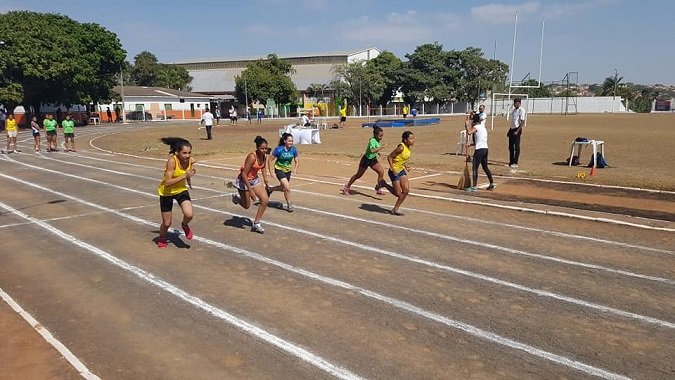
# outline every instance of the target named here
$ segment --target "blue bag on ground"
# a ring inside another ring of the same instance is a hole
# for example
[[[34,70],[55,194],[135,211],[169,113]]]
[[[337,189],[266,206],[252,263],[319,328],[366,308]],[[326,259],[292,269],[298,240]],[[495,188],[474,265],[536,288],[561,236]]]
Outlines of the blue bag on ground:
[[[598,168],[604,168],[608,165],[603,156],[600,152],[597,152],[596,157],[597,161],[597,165],[595,165]],[[595,157],[591,156],[591,159],[588,165],[588,167],[592,167],[594,166],[594,158]]]

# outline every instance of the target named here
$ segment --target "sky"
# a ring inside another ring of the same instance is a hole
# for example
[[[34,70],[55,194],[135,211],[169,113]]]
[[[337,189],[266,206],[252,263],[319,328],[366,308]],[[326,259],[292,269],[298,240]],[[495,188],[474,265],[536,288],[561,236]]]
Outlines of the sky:
[[[519,1],[407,0],[204,0],[197,1],[119,0],[113,2],[74,0],[0,0],[0,13],[16,10],[60,13],[80,22],[97,23],[117,34],[131,61],[137,53],[146,50],[156,55],[160,62],[168,63],[201,59],[260,57],[273,53],[283,56],[312,53],[351,52],[371,47],[392,52],[402,59],[421,44],[439,42],[445,50],[462,50],[470,46],[482,48],[486,57],[498,59],[510,65],[513,57],[514,23],[516,11],[518,15],[513,78],[516,82],[530,73],[531,79],[539,79],[542,23],[545,19],[541,82],[561,81],[567,73],[578,73],[578,83],[599,83],[616,73],[626,82],[641,84],[675,84],[675,42],[671,25],[675,17],[675,6],[668,1],[588,0]]]

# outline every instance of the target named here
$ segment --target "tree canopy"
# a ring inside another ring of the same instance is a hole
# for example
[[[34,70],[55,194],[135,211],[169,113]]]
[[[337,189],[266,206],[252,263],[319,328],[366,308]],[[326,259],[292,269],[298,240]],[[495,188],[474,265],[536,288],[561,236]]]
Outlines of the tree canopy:
[[[243,101],[248,97],[249,102],[253,100],[257,100],[264,103],[268,99],[273,99],[278,103],[295,103],[298,98],[298,92],[290,76],[295,72],[291,64],[285,60],[279,58],[274,54],[269,54],[266,59],[261,59],[247,65],[246,69],[242,71],[240,75],[235,76],[235,90],[236,96],[239,102]]]
[[[173,89],[189,91],[188,83],[192,80],[187,70],[183,67],[176,65],[159,63],[157,57],[152,53],[148,51],[144,51],[134,56],[134,63],[131,67],[130,76],[131,83],[139,86],[164,87]]]
[[[56,14],[46,14],[24,11],[14,11],[0,15],[0,34],[6,46],[0,50],[0,100],[10,109],[19,104],[38,108],[41,103],[83,104],[112,99],[112,87],[117,84],[118,74],[123,63],[126,53],[116,35],[97,24],[89,23],[79,23],[65,16]]]

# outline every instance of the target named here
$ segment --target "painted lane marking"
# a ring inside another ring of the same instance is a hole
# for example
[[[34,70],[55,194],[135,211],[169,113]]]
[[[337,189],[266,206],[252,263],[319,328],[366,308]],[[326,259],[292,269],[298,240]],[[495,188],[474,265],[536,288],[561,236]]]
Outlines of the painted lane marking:
[[[675,280],[660,277],[641,274],[603,266],[543,255],[501,246],[494,244],[481,242],[433,232],[416,229],[357,217],[299,206],[295,207],[299,209],[342,219],[348,219],[365,223],[378,225],[433,237],[437,238],[494,250],[541,260],[555,262],[567,265],[574,266],[637,278],[650,281],[664,283],[670,285],[675,285]],[[113,187],[149,196],[149,194],[144,192],[92,179],[40,167],[6,158],[18,164],[34,168],[40,170],[59,174],[65,176]],[[96,169],[93,165],[91,168]]]
[[[408,313],[418,315],[457,330],[463,331],[475,337],[532,355],[569,368],[606,379],[628,380],[627,377],[522,343],[479,328],[469,324],[451,319],[404,302],[342,281],[327,277],[271,259],[259,254],[198,236],[193,236],[194,240],[284,269],[290,272],[339,288],[355,292],[364,296],[381,302]],[[301,354],[312,354],[257,327],[208,304],[197,297],[192,296],[151,274],[49,225],[10,207],[0,201],[0,207],[25,219],[32,221],[51,233],[75,244],[107,260],[113,264],[134,274],[146,281],[215,316],[227,321],[235,326],[309,362],[314,357],[304,358]],[[324,359],[317,357],[320,362],[314,365],[337,377],[337,373],[346,372],[343,378],[359,378],[340,367],[334,370],[331,363],[324,364]],[[157,225],[155,223],[122,213],[117,213],[149,225]],[[105,207],[84,201],[99,209],[106,209]]]
[[[457,219],[466,220],[481,224],[492,225],[548,234],[561,237],[572,238],[606,244],[621,246],[627,248],[638,249],[671,255],[675,255],[675,252],[668,250],[621,242],[597,238],[582,235],[578,235],[555,231],[491,221],[457,215],[440,213],[424,210],[404,207],[403,209],[426,214]],[[124,162],[108,160],[79,155],[79,157],[91,160],[100,161],[156,170],[158,168],[155,167]],[[296,191],[299,193],[334,199],[339,199],[353,202],[364,203],[360,200],[352,199],[343,197],[308,191]],[[208,176],[200,175],[200,177],[212,178],[218,180],[226,180],[226,177]],[[311,184],[317,183],[317,180],[313,180],[308,178],[298,178]],[[364,187],[356,186],[360,188],[369,189],[371,187]],[[149,179],[152,177],[140,177]],[[99,170],[104,170],[100,167]]]
[[[551,292],[533,288],[465,270],[414,257],[410,257],[405,255],[338,238],[325,235],[268,221],[267,224],[298,233],[313,236],[322,239],[385,255],[452,273],[466,276],[480,280],[549,298],[585,307],[621,317],[640,321],[668,328],[675,328],[674,323],[598,304]],[[8,179],[88,205],[114,214],[141,224],[147,224],[143,219],[137,218],[97,204],[26,181],[0,173],[0,177]],[[85,181],[95,181],[95,183],[121,189],[150,197],[157,197],[152,194],[82,177],[74,177]],[[244,217],[241,215],[223,211],[200,205],[193,205],[193,207],[211,212],[233,216]]]
[[[70,365],[76,369],[83,378],[90,380],[100,380],[100,378],[89,370],[71,351],[56,338],[41,324],[30,314],[23,309],[14,299],[1,288],[0,289],[0,297],[38,333],[41,335],[44,340],[57,350],[59,354],[67,360]],[[10,208],[5,210],[7,210],[11,212]],[[0,203],[1,208],[3,204]]]
[[[291,342],[285,340],[269,332],[208,303],[165,281],[155,275],[116,257],[111,254],[54,227],[47,223],[32,217],[1,202],[0,207],[13,214],[34,223],[54,235],[77,246],[82,248],[120,268],[135,275],[142,280],[171,294],[193,306],[218,318],[246,333],[270,344],[314,366],[335,377],[342,379],[361,379],[361,377],[310,352]]]
[[[446,197],[410,192],[409,195],[424,198],[467,204],[489,207],[546,215],[577,219],[602,223],[606,223],[645,229],[671,232],[675,232],[675,228],[663,227],[658,227],[603,217],[596,217],[588,216],[566,212],[550,210],[500,204],[486,201],[478,201],[459,198]],[[158,159],[111,151],[96,147],[91,139],[90,145],[98,150],[113,154],[142,159],[158,160]],[[340,186],[344,184],[338,183],[326,181],[315,180],[316,182]],[[202,165],[206,167],[225,169],[231,169],[226,167],[211,165]],[[655,220],[643,218],[641,219],[650,220],[656,222],[665,222],[662,220]],[[610,213],[602,213],[606,215],[615,215]],[[295,178],[303,180],[302,176]],[[355,186],[359,188],[368,188],[361,186]]]

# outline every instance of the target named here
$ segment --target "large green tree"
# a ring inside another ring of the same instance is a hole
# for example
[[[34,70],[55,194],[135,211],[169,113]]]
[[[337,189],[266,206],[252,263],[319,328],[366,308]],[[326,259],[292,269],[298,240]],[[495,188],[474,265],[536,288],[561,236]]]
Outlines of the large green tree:
[[[10,109],[19,104],[38,109],[41,103],[60,103],[68,105],[112,99],[112,87],[117,84],[119,71],[126,55],[116,35],[97,24],[77,22],[65,16],[56,14],[46,14],[24,11],[14,11],[0,15],[0,37],[5,43],[4,48],[0,49],[0,100]]]
[[[453,77],[456,88],[454,94],[458,100],[469,101],[473,106],[475,101],[479,99],[481,93],[486,93],[505,81],[508,70],[508,65],[500,61],[491,59],[485,59],[483,51],[479,48],[469,47],[460,51],[454,50],[447,52],[447,62],[449,69],[454,70],[457,74]]]
[[[384,106],[391,101],[400,87],[401,71],[403,65],[401,60],[392,53],[388,51],[384,51],[375,58],[367,62],[366,66],[370,73],[381,86],[378,86],[378,90],[381,88],[380,94],[373,94],[375,103]]]
[[[278,103],[293,103],[297,102],[298,96],[298,92],[290,76],[295,72],[292,66],[289,62],[279,58],[274,54],[269,54],[266,59],[262,59],[251,63],[247,65],[246,69],[242,71],[240,75],[235,76],[235,90],[236,96],[239,102],[244,102],[247,96],[250,103],[253,100],[257,100],[263,103],[268,99],[273,99]]]
[[[130,67],[129,84],[141,86],[160,87],[190,91],[188,85],[192,79],[187,70],[181,66],[170,64],[162,64],[152,52],[144,51],[134,56],[134,64]]]
[[[403,63],[401,74],[401,91],[403,92],[405,101],[413,104],[426,98],[433,99],[436,101],[444,101],[456,98],[459,85],[460,74],[456,69],[449,65],[448,56],[443,50],[442,44],[436,43],[430,44],[424,44],[417,47],[414,52],[406,55],[407,61]]]
[[[333,65],[334,79],[331,84],[342,99],[347,98],[349,103],[361,106],[361,112],[363,112],[364,106],[379,101],[384,91],[385,85],[384,78],[375,70],[374,66],[369,65],[363,61],[342,65]]]

